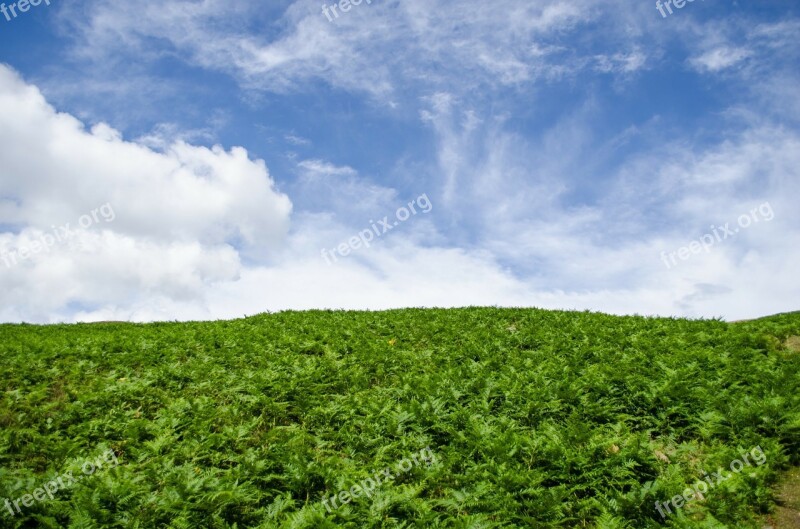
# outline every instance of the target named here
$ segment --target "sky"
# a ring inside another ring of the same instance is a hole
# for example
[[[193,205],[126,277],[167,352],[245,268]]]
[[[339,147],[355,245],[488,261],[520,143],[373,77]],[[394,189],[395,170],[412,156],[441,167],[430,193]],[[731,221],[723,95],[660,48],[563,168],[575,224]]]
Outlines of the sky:
[[[365,0],[357,5],[326,0],[103,0],[6,2],[0,13],[0,322],[34,322],[211,320],[286,310],[486,306],[524,307],[734,320],[800,310],[800,4],[791,0],[728,1],[516,0]]]

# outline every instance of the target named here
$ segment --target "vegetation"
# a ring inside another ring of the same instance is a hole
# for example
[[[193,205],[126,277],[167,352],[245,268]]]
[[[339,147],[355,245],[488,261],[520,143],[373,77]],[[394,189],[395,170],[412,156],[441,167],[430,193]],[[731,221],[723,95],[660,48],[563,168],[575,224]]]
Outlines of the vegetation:
[[[475,308],[456,310],[408,310],[384,312],[289,312],[224,322],[55,326],[0,325],[0,499],[17,499],[64,472],[113,448],[120,465],[102,470],[13,516],[0,505],[1,527],[88,528],[428,528],[552,528],[759,527],[755,516],[771,509],[776,475],[800,460],[800,355],[784,344],[800,334],[800,314],[782,315],[740,324],[533,310]],[[680,494],[704,474],[725,466],[758,445],[768,462],[745,469],[672,516],[662,519],[654,505]],[[436,463],[416,465],[373,493],[328,512],[321,502],[430,446]]]

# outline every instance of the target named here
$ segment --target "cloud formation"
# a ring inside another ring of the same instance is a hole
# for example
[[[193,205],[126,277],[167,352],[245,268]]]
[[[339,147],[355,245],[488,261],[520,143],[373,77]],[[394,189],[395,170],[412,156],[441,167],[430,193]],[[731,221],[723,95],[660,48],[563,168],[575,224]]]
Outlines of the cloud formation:
[[[0,163],[4,175],[0,183],[0,222],[9,229],[0,236],[0,246],[5,254],[28,247],[54,226],[78,226],[80,218],[107,203],[114,208],[113,222],[101,222],[85,230],[80,230],[65,243],[0,270],[4,311],[7,317],[45,319],[72,304],[125,304],[158,291],[182,299],[201,299],[203,286],[218,281],[235,279],[241,271],[240,258],[266,263],[285,243],[292,203],[275,188],[263,161],[251,161],[243,149],[204,148],[178,142],[162,153],[122,139],[120,133],[101,123],[88,130],[74,117],[55,111],[35,87],[27,84],[6,66],[0,66]]]
[[[612,0],[385,1],[364,5],[330,23],[313,1],[282,2],[267,6],[246,0],[144,0],[134,5],[106,0],[64,4],[57,10],[71,72],[52,67],[27,83],[10,67],[0,66],[0,249],[28,248],[56,226],[74,222],[104,204],[114,204],[114,221],[96,223],[46,252],[40,252],[7,269],[0,261],[0,319],[37,321],[186,319],[234,317],[266,310],[321,308],[375,309],[411,306],[511,305],[668,315],[746,317],[796,309],[799,213],[793,202],[800,189],[800,100],[796,92],[798,19],[768,20],[745,14],[703,18],[704,4],[664,20],[652,6]],[[430,215],[415,217],[368,249],[329,265],[319,254],[425,192],[435,206]],[[768,201],[776,217],[670,269],[661,257]],[[208,89],[215,108],[187,125],[172,106],[202,114],[206,108],[192,99]],[[251,118],[267,138],[234,129]],[[289,152],[261,148],[275,137]]]

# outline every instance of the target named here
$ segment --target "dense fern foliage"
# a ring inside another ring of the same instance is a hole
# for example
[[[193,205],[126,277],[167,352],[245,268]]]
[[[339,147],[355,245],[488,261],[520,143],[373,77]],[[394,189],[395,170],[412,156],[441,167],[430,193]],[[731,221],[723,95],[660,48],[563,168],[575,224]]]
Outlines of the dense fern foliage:
[[[1,527],[92,528],[333,528],[422,527],[473,528],[516,527],[551,528],[758,527],[754,517],[772,506],[770,487],[779,471],[800,460],[800,356],[783,346],[788,337],[800,335],[800,313],[740,324],[531,310],[465,309],[461,310],[407,310],[378,313],[346,312],[280,313],[227,322],[147,325],[0,326],[0,499],[16,499],[110,448],[119,456],[119,463],[14,515],[0,505]],[[737,474],[679,512],[662,520],[653,505],[682,493],[706,471],[717,470],[757,445],[763,449],[768,461]],[[428,446],[435,457],[434,464],[417,466],[366,496],[328,512],[321,502]]]

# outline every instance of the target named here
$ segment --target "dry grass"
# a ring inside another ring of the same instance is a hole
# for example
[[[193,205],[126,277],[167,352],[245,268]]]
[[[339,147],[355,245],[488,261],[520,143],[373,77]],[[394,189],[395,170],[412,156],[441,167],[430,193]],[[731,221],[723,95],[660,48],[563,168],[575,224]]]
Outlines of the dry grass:
[[[788,349],[794,352],[800,352],[800,336],[792,336],[787,339],[785,344]]]

